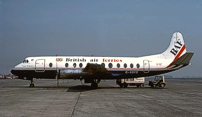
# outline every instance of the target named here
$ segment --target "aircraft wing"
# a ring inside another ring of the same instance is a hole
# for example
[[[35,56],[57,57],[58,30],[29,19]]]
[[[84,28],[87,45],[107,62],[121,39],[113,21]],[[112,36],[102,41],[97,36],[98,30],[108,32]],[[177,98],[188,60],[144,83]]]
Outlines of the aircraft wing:
[[[83,69],[60,69],[60,73],[59,74],[60,78],[64,79],[67,78],[81,79],[80,78],[86,79],[97,78],[99,79],[111,77],[112,75],[108,70],[101,65],[99,64],[92,64],[88,63],[86,67],[82,70]]]
[[[179,58],[170,64],[173,65],[188,65],[191,59],[194,54],[195,53],[189,52],[186,53]]]
[[[91,75],[100,76],[104,76],[108,75],[111,76],[111,73],[105,68],[101,65],[99,64],[86,64],[88,65],[84,68],[83,72],[85,72]]]

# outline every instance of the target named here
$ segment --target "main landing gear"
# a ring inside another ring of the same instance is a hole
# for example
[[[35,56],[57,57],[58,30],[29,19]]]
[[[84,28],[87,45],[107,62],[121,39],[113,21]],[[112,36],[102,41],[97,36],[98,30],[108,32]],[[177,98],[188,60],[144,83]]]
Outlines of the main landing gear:
[[[91,85],[92,88],[97,88],[98,87],[98,83],[100,83],[101,79],[94,79]]]
[[[128,85],[125,81],[124,83],[120,83],[120,87],[123,88],[121,87],[127,88],[128,86]]]
[[[30,82],[30,86],[28,87],[34,87],[33,78],[31,78]]]
[[[97,88],[98,87],[98,83],[94,82],[91,84],[92,89],[93,88]]]

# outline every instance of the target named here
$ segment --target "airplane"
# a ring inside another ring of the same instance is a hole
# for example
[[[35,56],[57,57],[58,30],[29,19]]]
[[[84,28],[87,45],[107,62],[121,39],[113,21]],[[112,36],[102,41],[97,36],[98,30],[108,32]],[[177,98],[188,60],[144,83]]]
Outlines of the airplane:
[[[77,79],[84,80],[85,83],[91,83],[91,86],[95,88],[97,87],[101,80],[116,79],[136,78],[141,77],[152,76],[166,73],[174,71],[184,67],[190,65],[190,61],[194,53],[192,52],[187,52],[186,49],[182,34],[179,32],[175,32],[172,36],[171,41],[169,46],[163,53],[159,54],[140,57],[106,57],[84,56],[51,56],[29,57],[25,58],[22,63],[15,66],[10,72],[15,75],[20,79],[25,79],[30,80],[30,87],[34,87],[33,78],[55,79]]]

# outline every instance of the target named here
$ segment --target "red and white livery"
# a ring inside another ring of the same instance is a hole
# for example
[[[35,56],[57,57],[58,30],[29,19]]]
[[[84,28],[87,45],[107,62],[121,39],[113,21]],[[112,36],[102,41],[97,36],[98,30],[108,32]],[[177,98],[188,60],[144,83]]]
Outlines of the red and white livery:
[[[90,56],[92,57],[82,56],[50,56],[32,57],[28,57],[21,63],[14,67],[10,72],[20,78],[26,77],[26,79],[31,80],[30,86],[34,86],[33,82],[33,78],[41,78],[52,79],[56,77],[59,79],[81,79],[85,80],[85,83],[92,83],[92,87],[97,87],[97,84],[103,79],[117,79],[134,78],[150,76],[161,74],[177,70],[188,65],[194,53],[190,52],[187,52],[184,40],[182,34],[179,32],[175,32],[172,36],[170,44],[168,48],[162,53],[155,55],[146,56],[140,57],[98,57]]]

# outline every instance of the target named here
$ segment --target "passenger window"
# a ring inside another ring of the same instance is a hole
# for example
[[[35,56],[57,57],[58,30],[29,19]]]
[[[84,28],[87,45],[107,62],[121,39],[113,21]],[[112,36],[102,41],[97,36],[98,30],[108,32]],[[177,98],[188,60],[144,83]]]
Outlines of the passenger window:
[[[131,62],[130,67],[133,68],[133,64]]]
[[[50,69],[53,65],[52,63],[49,63],[49,64]]]
[[[140,68],[140,64],[137,64],[136,67],[139,68]]]
[[[124,67],[125,68],[127,68],[127,64],[125,62]]]
[[[104,63],[100,64],[105,68],[105,64]]]
[[[80,62],[79,67],[82,68],[83,64],[81,63]]]
[[[74,63],[73,65],[74,69],[76,67],[76,63]]]
[[[117,68],[120,68],[120,64],[118,62],[117,64]]]
[[[108,66],[110,68],[114,67],[113,66],[112,63],[109,63]]]
[[[68,67],[68,63],[66,63],[65,65],[66,69]]]

